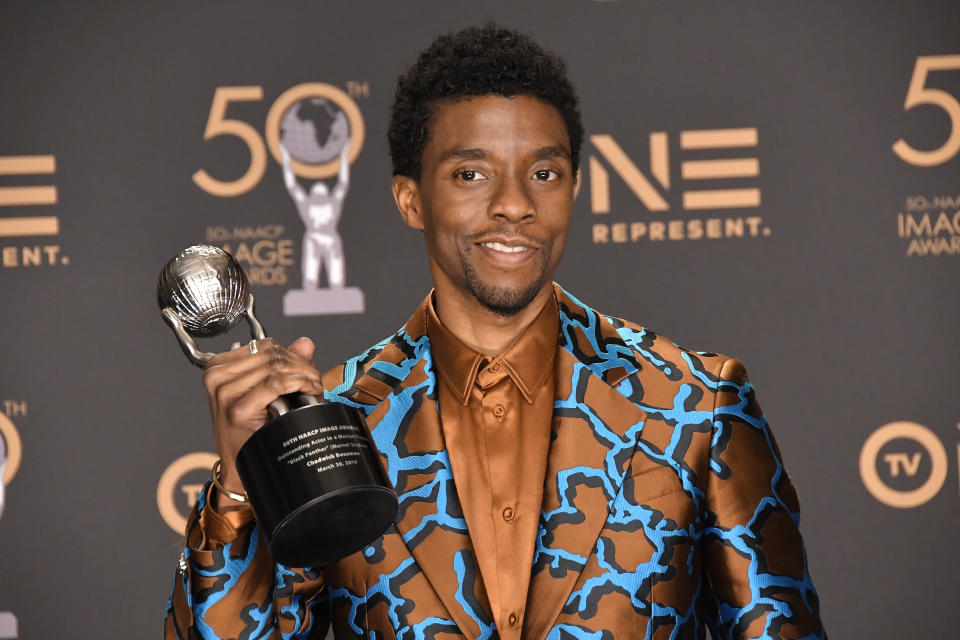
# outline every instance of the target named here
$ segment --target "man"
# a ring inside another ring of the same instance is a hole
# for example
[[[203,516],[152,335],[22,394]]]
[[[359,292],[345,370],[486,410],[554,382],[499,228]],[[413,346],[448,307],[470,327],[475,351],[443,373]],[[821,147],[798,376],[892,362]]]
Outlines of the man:
[[[336,637],[703,638],[708,627],[716,638],[824,638],[798,528],[797,499],[741,363],[715,354],[686,351],[637,325],[600,315],[551,282],[564,246],[578,183],[578,162],[583,133],[575,95],[560,60],[520,34],[488,25],[440,37],[399,81],[389,131],[395,201],[407,225],[424,233],[435,287],[400,332],[321,377],[310,363],[314,346],[303,337],[285,350],[270,341],[218,355],[204,374],[222,466],[221,488],[204,491],[185,534],[187,543],[166,618],[166,638],[322,638],[330,623]],[[231,499],[244,491],[232,463],[241,444],[266,420],[265,408],[279,393],[312,392],[361,408],[401,505],[395,525],[368,548],[327,567],[304,569],[273,564],[246,504]]]

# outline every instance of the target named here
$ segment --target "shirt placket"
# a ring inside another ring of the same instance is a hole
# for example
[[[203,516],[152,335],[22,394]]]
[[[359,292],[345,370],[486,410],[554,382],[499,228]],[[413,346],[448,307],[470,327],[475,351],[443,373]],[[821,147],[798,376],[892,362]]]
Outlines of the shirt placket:
[[[518,547],[516,522],[518,506],[517,480],[518,466],[522,464],[522,452],[518,451],[518,402],[523,401],[519,390],[499,361],[494,361],[477,373],[477,383],[482,393],[481,401],[491,495],[490,511],[495,536],[498,589],[500,597],[498,627],[500,638],[519,638],[523,617],[525,585],[518,585],[515,551]]]

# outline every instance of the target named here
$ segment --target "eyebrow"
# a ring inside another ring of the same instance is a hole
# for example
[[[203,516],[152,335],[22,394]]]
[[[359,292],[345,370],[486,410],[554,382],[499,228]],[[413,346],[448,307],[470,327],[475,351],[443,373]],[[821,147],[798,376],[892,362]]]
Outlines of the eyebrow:
[[[556,158],[560,157],[571,161],[571,156],[570,152],[566,147],[559,145],[552,146],[548,146],[538,149],[534,154],[536,159]]]
[[[485,159],[490,155],[487,150],[480,148],[455,148],[446,152],[440,157],[439,162],[445,162],[451,160],[472,160]],[[535,159],[558,158],[564,158],[571,161],[571,155],[569,150],[565,147],[561,145],[552,145],[539,148],[535,151],[533,155]]]
[[[489,153],[485,150],[480,148],[455,148],[444,153],[439,159],[440,163],[452,160],[474,160],[483,159],[489,157]]]

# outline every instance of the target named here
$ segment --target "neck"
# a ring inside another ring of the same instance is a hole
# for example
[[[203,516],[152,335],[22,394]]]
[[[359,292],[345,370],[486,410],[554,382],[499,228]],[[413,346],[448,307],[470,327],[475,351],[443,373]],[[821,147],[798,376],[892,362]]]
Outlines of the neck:
[[[435,310],[444,327],[470,348],[485,355],[498,355],[504,352],[523,332],[533,322],[553,293],[552,283],[548,283],[526,307],[516,314],[508,317],[502,316],[486,308],[470,295],[465,296],[455,289],[439,286],[435,287],[434,298]]]

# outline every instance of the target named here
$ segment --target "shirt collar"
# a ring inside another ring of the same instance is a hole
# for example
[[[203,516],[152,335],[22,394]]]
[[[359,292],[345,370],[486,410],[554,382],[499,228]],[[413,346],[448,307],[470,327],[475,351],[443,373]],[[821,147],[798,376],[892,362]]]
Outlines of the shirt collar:
[[[436,314],[433,302],[433,293],[428,298],[425,313],[425,330],[431,345],[431,351],[437,370],[461,404],[466,405],[479,370],[499,364],[513,380],[528,403],[532,403],[537,392],[552,368],[559,336],[559,307],[554,293],[534,320],[520,336],[501,355],[491,356],[478,353],[463,343],[443,325]]]

